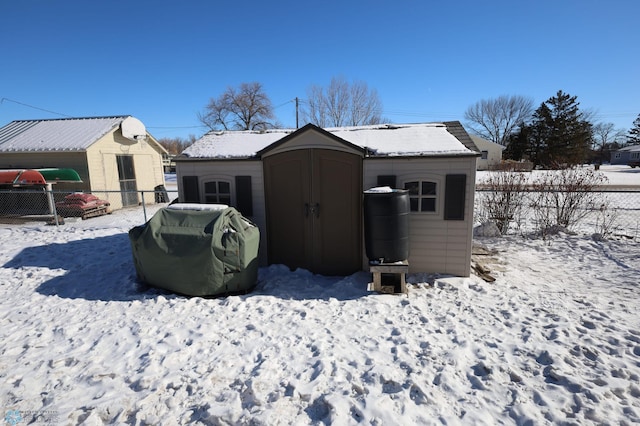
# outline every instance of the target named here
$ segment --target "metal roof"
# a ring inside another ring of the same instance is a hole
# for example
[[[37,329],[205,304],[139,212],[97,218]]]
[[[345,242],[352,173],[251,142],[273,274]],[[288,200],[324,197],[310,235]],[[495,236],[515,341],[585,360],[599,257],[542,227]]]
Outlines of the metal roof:
[[[0,152],[40,152],[83,151],[118,126],[127,116],[111,116],[109,117],[74,118],[33,120],[21,120],[13,121],[0,129]]]

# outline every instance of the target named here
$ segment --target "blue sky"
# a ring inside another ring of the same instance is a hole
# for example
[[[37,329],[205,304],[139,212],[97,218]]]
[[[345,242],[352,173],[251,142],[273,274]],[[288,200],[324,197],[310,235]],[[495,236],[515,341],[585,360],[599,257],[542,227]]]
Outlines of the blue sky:
[[[153,1],[21,0],[0,3],[0,126],[17,119],[98,116],[129,114],[141,119],[155,138],[201,136],[205,131],[196,118],[210,99],[243,82],[260,82],[271,100],[280,123],[287,128],[295,126],[294,97],[305,98],[309,85],[327,86],[333,76],[364,82],[377,91],[384,106],[383,116],[395,123],[463,120],[464,111],[475,102],[503,95],[531,96],[536,107],[559,90],[577,96],[581,108],[596,112],[598,119],[628,130],[640,112],[640,25],[640,2],[634,0],[454,1],[399,0],[337,1],[217,1],[193,0]]]

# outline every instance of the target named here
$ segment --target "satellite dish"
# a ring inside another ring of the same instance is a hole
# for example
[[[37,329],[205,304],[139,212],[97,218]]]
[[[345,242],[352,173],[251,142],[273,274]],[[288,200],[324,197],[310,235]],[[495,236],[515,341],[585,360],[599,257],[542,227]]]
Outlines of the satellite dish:
[[[129,116],[123,120],[120,126],[123,137],[134,142],[146,139],[146,129],[143,123],[139,120],[133,117]]]

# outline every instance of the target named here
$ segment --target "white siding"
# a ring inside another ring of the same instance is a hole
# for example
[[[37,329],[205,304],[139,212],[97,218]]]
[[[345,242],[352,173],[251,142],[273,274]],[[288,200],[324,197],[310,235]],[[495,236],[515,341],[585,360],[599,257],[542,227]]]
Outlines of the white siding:
[[[470,273],[470,262],[472,242],[473,204],[475,185],[475,157],[461,158],[407,158],[363,159],[363,190],[377,186],[377,175],[395,175],[399,187],[406,180],[420,178],[436,178],[439,183],[438,207],[437,214],[412,213],[410,219],[410,272],[415,273],[420,272],[449,274],[467,277]],[[199,160],[177,162],[177,176],[181,200],[183,196],[182,176],[198,176],[200,196],[203,197],[204,182],[211,180],[225,180],[231,183],[232,205],[235,201],[235,176],[251,176],[253,205],[253,216],[249,218],[259,227],[261,234],[259,258],[261,266],[267,263],[266,243],[267,239],[263,168],[259,160]],[[444,221],[444,185],[447,174],[467,174],[465,213],[465,221]],[[363,251],[363,269],[367,268],[368,262]]]
[[[424,180],[436,179],[439,183],[436,214],[412,212],[410,218],[410,250],[409,263],[411,272],[443,273],[467,277],[470,273],[470,263],[472,243],[473,205],[475,186],[475,157],[465,157],[463,158],[441,158],[365,159],[363,165],[364,181],[364,190],[377,185],[377,176],[382,175],[395,175],[397,187],[402,187],[404,181],[420,178]],[[465,219],[461,221],[444,220],[444,184],[447,174],[463,174],[467,175],[466,186]]]
[[[487,158],[483,159],[480,157],[477,158],[477,170],[488,170],[497,165],[502,161],[502,153],[505,148],[498,144],[476,136],[471,136],[472,140],[480,151],[487,151]]]
[[[133,142],[122,137],[120,130],[116,129],[103,137],[91,146],[86,152],[90,183],[90,190],[95,192],[101,198],[108,199],[113,209],[122,208],[122,196],[116,191],[120,191],[120,185],[116,155],[132,155],[133,157],[136,179],[136,186],[139,191],[150,191],[145,197],[145,203],[152,203],[156,199],[151,192],[156,186],[165,184],[161,152],[154,148],[154,141],[145,141]],[[100,190],[114,191],[101,195]]]

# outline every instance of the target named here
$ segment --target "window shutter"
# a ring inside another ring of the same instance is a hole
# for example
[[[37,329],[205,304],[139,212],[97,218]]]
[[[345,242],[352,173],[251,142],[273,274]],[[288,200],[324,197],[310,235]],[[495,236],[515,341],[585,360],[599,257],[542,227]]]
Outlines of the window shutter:
[[[464,220],[466,191],[466,174],[451,174],[446,176],[445,199],[444,220]]]
[[[377,176],[377,186],[388,186],[392,188],[396,188],[396,176],[394,175],[381,175]]]
[[[182,180],[183,186],[183,190],[184,198],[183,202],[188,203],[200,203],[198,180],[198,176],[183,176]]]
[[[253,216],[252,195],[251,176],[235,176],[236,194],[236,207],[239,212],[243,215],[248,217]]]

